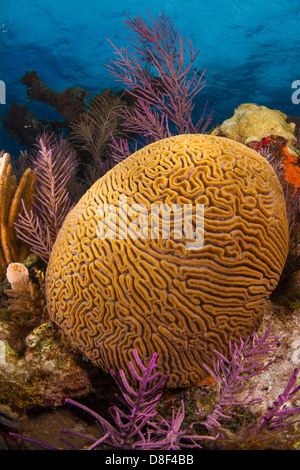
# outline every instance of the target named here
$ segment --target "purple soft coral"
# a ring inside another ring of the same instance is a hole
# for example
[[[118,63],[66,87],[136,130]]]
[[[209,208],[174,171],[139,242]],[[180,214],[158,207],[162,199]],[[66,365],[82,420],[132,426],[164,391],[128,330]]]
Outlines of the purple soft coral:
[[[121,394],[116,396],[124,407],[112,406],[110,411],[114,424],[110,423],[97,413],[78,402],[67,398],[66,403],[72,404],[91,415],[96,421],[103,433],[103,437],[97,438],[93,436],[66,431],[61,431],[65,436],[82,438],[90,444],[85,449],[92,450],[103,444],[115,449],[127,449],[144,450],[148,449],[175,450],[186,448],[201,448],[200,442],[207,440],[215,440],[214,436],[203,436],[193,435],[192,426],[186,428],[182,426],[185,415],[185,411],[183,402],[177,413],[173,411],[171,420],[164,419],[156,410],[162,394],[161,388],[167,377],[160,377],[160,372],[155,372],[157,355],[155,352],[147,367],[143,365],[137,352],[134,348],[133,353],[135,366],[131,361],[128,365],[132,375],[139,385],[136,391],[129,384],[122,369],[118,375],[111,370],[111,374],[119,387]],[[54,447],[16,434],[10,434],[13,436],[49,449],[54,449]],[[72,447],[79,449],[71,440],[61,439]]]
[[[266,353],[276,349],[275,337],[270,336],[270,328],[261,339],[254,333],[251,343],[250,338],[238,345],[233,343],[229,359],[219,353],[213,370],[208,370],[216,381],[219,390],[217,402],[210,413],[188,427],[184,426],[185,410],[183,400],[177,413],[173,409],[171,420],[161,416],[156,409],[161,399],[161,387],[166,379],[155,372],[157,355],[155,352],[147,367],[142,363],[136,350],[132,350],[135,363],[128,363],[132,375],[139,385],[136,391],[130,386],[123,371],[112,373],[121,393],[117,397],[123,406],[110,408],[113,424],[94,411],[78,402],[69,399],[65,401],[86,412],[95,419],[102,432],[100,439],[90,435],[66,431],[62,432],[68,439],[59,438],[73,448],[81,449],[69,439],[75,437],[83,439],[89,445],[84,449],[104,448],[146,450],[177,450],[187,448],[222,447],[229,443],[234,448],[263,447],[266,440],[268,446],[278,431],[284,436],[298,420],[299,408],[287,408],[287,402],[299,392],[300,386],[294,388],[298,372],[296,369],[285,389],[265,415],[254,420],[249,426],[243,427],[235,434],[225,425],[242,416],[236,413],[236,407],[240,405],[246,408],[262,400],[252,398],[251,392],[243,399],[239,400],[238,396],[243,390],[246,381],[262,372],[270,363],[263,365]],[[55,447],[15,434],[11,435],[49,449]],[[192,429],[197,425],[205,430],[204,435],[195,434]]]
[[[247,428],[249,435],[249,439],[254,439],[265,428],[272,430],[279,429],[281,432],[291,428],[293,424],[299,422],[299,419],[295,418],[296,414],[300,414],[300,408],[286,408],[286,404],[290,401],[293,396],[298,393],[300,389],[300,385],[293,389],[297,379],[298,373],[298,369],[294,369],[293,373],[284,391],[283,392],[268,410],[266,414]],[[295,420],[290,420],[291,416]]]
[[[76,155],[74,151],[62,137],[58,141],[53,134],[49,135],[45,133],[37,141],[37,147],[31,159],[31,163],[35,173],[35,197],[33,203],[33,209],[29,214],[23,206],[24,214],[19,216],[19,218],[15,225],[18,237],[30,245],[33,252],[37,254],[46,262],[48,262],[50,252],[59,230],[67,214],[73,205],[73,201],[67,186],[74,180],[78,164]]]
[[[201,448],[199,441],[214,440],[214,437],[193,435],[191,427],[187,429],[182,428],[183,420],[185,415],[183,402],[177,414],[173,413],[170,421],[160,416],[156,409],[161,397],[161,388],[167,377],[160,377],[159,371],[155,373],[157,354],[153,354],[148,366],[144,366],[140,359],[137,350],[132,350],[136,366],[130,361],[129,366],[132,375],[139,385],[138,390],[134,390],[129,384],[123,371],[119,370],[119,374],[110,371],[122,394],[116,396],[125,408],[121,409],[115,405],[110,410],[115,426],[109,423],[99,415],[73,400],[67,400],[68,403],[75,405],[92,414],[96,419],[104,435],[98,440],[89,436],[80,436],[94,441],[89,448],[90,450],[103,443],[118,449],[148,449],[177,450],[185,447],[194,448]],[[137,367],[142,373],[137,373]],[[68,432],[65,434],[72,435]]]
[[[234,411],[238,405],[249,406],[261,401],[260,399],[251,399],[251,392],[242,400],[238,399],[238,395],[243,391],[245,381],[259,374],[270,365],[270,362],[264,365],[261,362],[267,352],[278,349],[275,342],[276,337],[270,335],[270,327],[265,334],[260,339],[254,331],[252,338],[252,344],[250,344],[250,336],[244,341],[240,339],[240,345],[230,343],[230,357],[227,358],[217,351],[215,351],[218,359],[213,361],[213,370],[204,365],[217,384],[218,390],[218,399],[214,408],[202,424],[208,428],[213,433],[217,433],[220,426],[220,420],[231,420],[236,415]]]
[[[125,121],[124,130],[142,136],[149,143],[172,135],[172,128],[176,134],[181,134],[205,132],[211,120],[211,115],[205,120],[206,104],[201,117],[197,122],[193,123],[192,115],[195,105],[195,98],[205,85],[204,72],[201,75],[195,67],[195,61],[200,51],[194,49],[190,40],[186,41],[181,37],[180,31],[176,32],[172,21],[162,13],[157,19],[152,19],[148,12],[151,23],[150,27],[140,16],[133,19],[128,18],[125,23],[132,34],[130,40],[133,52],[123,48],[119,49],[111,43],[115,50],[115,58],[108,67],[112,75],[127,86],[136,101],[134,106],[130,108],[124,108],[123,116]]]

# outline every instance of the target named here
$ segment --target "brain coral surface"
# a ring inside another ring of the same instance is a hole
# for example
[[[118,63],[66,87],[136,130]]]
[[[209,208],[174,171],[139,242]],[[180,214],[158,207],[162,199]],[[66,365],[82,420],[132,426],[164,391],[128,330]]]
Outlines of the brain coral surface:
[[[229,339],[236,340],[249,334],[259,325],[266,299],[278,282],[287,255],[288,231],[284,197],[275,172],[266,160],[256,152],[239,143],[226,138],[207,135],[179,135],[153,143],[141,149],[117,165],[92,186],[68,215],[54,245],[46,275],[46,293],[48,309],[51,317],[92,362],[106,371],[123,369],[129,377],[127,362],[133,359],[132,350],[136,348],[145,364],[157,351],[159,371],[168,376],[167,387],[196,385],[206,374],[201,363],[211,364],[212,348],[226,353]],[[155,208],[172,208],[165,219]],[[201,244],[201,221],[204,221],[204,240]],[[204,207],[204,220],[196,210]],[[188,210],[185,217],[179,215],[186,206]]]

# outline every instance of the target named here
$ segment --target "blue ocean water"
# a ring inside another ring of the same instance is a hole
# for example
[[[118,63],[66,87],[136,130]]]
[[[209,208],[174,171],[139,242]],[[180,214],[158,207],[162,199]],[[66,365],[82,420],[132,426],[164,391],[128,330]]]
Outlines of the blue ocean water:
[[[244,102],[252,102],[282,111],[289,115],[300,116],[300,104],[292,103],[292,83],[300,78],[300,1],[258,0],[209,0],[190,0],[186,2],[179,0],[91,0],[85,3],[78,0],[0,0],[1,13],[0,30],[0,42],[1,68],[0,79],[6,84],[6,104],[0,104],[1,119],[12,103],[26,104],[37,116],[51,118],[55,114],[51,108],[34,102],[30,103],[26,95],[26,88],[20,81],[26,70],[35,70],[48,86],[60,92],[69,86],[86,88],[92,96],[105,88],[120,89],[121,85],[115,82],[105,66],[113,56],[113,49],[107,38],[119,47],[128,45],[124,23],[127,14],[132,17],[139,15],[146,19],[148,10],[153,18],[163,12],[174,20],[175,28],[179,28],[184,39],[190,38],[194,47],[200,50],[196,66],[201,71],[207,68],[206,76],[207,84],[200,97],[199,113],[207,100],[209,111],[214,110],[213,123],[217,124],[232,116],[235,108]],[[9,138],[6,131],[0,127],[0,146],[13,153],[19,149],[15,139]]]

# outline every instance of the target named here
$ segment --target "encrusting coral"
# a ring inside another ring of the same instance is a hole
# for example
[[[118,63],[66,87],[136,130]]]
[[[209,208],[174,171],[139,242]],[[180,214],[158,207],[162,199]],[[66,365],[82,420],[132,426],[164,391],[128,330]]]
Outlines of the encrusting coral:
[[[1,231],[0,236],[0,277],[4,277],[8,265],[13,262],[20,262],[24,261],[29,252],[29,246],[23,241],[17,238],[14,226],[19,214],[22,213],[22,200],[26,209],[30,210],[33,197],[34,172],[28,167],[22,175],[19,182],[13,172],[10,155],[5,152],[0,159],[0,227]]]
[[[238,340],[252,332],[260,323],[266,299],[277,284],[286,259],[288,243],[288,228],[283,191],[274,170],[264,157],[243,145],[226,138],[200,134],[175,136],[151,144],[138,151],[117,165],[91,187],[67,216],[53,248],[47,270],[45,283],[47,307],[51,318],[88,357],[105,371],[122,369],[128,374],[127,364],[132,358],[133,347],[138,350],[143,360],[150,360],[154,351],[159,353],[159,370],[168,377],[166,387],[198,385],[207,373],[201,364],[211,364],[213,348],[226,355],[229,340]],[[188,209],[184,234],[181,234],[183,206]],[[204,206],[204,230],[201,224],[201,216],[195,209]],[[170,218],[164,219],[159,216],[159,209]]]
[[[286,122],[287,115],[280,111],[276,110],[272,110],[264,106],[260,106],[254,103],[244,103],[236,108],[232,117],[224,121],[220,126],[213,130],[212,135],[222,135],[246,145],[250,142],[260,142],[265,138],[272,136],[279,136],[285,139],[288,143],[290,147],[290,151],[293,151],[292,148],[296,141],[294,134],[295,124]]]

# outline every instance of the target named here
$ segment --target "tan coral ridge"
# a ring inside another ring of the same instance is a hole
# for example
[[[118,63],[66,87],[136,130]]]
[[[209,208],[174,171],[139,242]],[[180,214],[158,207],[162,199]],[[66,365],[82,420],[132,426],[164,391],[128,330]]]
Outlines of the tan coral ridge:
[[[29,253],[29,246],[16,237],[16,232],[14,226],[19,214],[22,210],[22,199],[27,210],[31,210],[31,202],[33,198],[33,193],[34,175],[33,171],[29,168],[25,170],[18,184],[16,176],[13,173],[10,155],[5,153],[0,156],[0,279],[5,276],[7,266],[11,263],[24,261]]]
[[[288,243],[288,228],[285,202],[282,189],[274,170],[264,157],[246,146],[226,138],[207,135],[179,135],[153,143],[136,152],[112,169],[91,187],[67,216],[53,248],[47,270],[45,282],[47,307],[52,319],[92,362],[106,371],[123,369],[128,378],[133,377],[128,368],[128,362],[133,359],[132,350],[136,348],[145,364],[150,360],[154,352],[158,352],[158,370],[169,378],[165,385],[171,387],[197,385],[207,374],[202,364],[212,365],[213,348],[227,354],[229,340],[238,341],[253,332],[260,324],[267,298],[277,284],[286,259]],[[204,246],[187,250],[187,243],[193,242],[191,232],[178,237],[179,223],[171,217],[170,239],[164,237],[165,226],[151,213],[158,232],[153,236],[148,226],[143,225],[146,216],[141,209],[139,216],[135,219],[141,205],[149,212],[151,204],[164,204],[168,207],[174,203],[182,208],[184,204],[192,204],[193,212],[190,221],[197,227],[195,207],[204,204]],[[103,220],[106,204],[116,206],[116,237],[107,236],[107,228],[114,222],[112,214]],[[136,224],[136,236],[124,236],[126,227],[134,228]],[[124,199],[130,209],[125,212]]]

